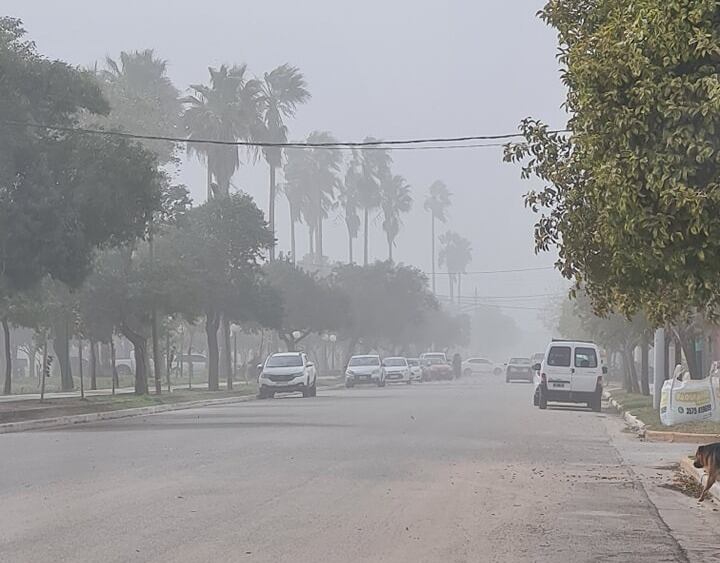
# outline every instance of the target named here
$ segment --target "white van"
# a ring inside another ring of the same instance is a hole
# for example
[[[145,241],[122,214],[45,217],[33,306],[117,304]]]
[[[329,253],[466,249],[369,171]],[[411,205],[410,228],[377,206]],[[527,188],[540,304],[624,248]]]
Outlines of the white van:
[[[601,365],[600,351],[596,343],[584,341],[554,340],[547,347],[542,363],[534,366],[535,371],[540,373],[540,379],[535,391],[535,405],[542,409],[547,408],[547,402],[576,403],[586,403],[594,412],[600,412],[603,386],[602,377],[608,370]]]

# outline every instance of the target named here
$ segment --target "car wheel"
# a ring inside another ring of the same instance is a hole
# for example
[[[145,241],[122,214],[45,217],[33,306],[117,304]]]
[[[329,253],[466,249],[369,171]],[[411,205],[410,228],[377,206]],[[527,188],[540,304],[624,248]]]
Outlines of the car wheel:
[[[538,405],[539,409],[543,410],[547,409],[547,398],[544,392],[540,388],[538,399]]]
[[[378,381],[378,387],[385,387],[386,383],[384,379],[382,379]]]
[[[507,375],[505,379],[506,383],[510,383],[511,381],[510,377],[508,376]]]
[[[346,382],[345,384],[346,388],[348,388],[349,389],[354,387],[354,384],[350,382]]]
[[[503,371],[499,368],[495,368],[493,371],[493,374],[496,375],[500,375],[502,372]]]
[[[463,375],[466,377],[468,377],[472,376],[472,370],[468,368],[463,371]]]
[[[602,394],[597,392],[596,393],[592,400],[587,404],[593,412],[601,412],[602,408]]]
[[[412,382],[409,378],[406,382],[407,385],[410,385]]]

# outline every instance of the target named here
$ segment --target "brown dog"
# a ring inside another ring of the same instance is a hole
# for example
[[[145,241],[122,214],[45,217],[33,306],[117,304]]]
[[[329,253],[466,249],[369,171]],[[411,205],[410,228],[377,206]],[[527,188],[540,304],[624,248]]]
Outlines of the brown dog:
[[[720,475],[720,442],[699,446],[695,454],[694,467],[700,469],[704,469],[707,474],[707,481],[705,486],[698,499],[699,502],[702,502],[710,489]]]

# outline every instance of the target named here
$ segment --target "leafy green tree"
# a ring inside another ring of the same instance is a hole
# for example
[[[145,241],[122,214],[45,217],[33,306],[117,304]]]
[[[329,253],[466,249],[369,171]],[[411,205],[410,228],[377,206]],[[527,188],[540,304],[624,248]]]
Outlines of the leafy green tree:
[[[541,214],[534,231],[538,251],[558,248],[560,272],[586,290],[595,310],[600,314],[615,310],[629,317],[643,310],[654,327],[666,323],[686,323],[697,310],[711,317],[717,316],[720,298],[720,193],[716,184],[720,171],[717,100],[718,77],[716,60],[720,42],[717,26],[720,9],[713,1],[692,2],[651,0],[630,3],[619,0],[556,0],[548,3],[539,15],[558,31],[562,78],[568,90],[566,104],[570,117],[567,134],[553,132],[536,120],[525,120],[520,127],[526,142],[507,147],[506,160],[523,162],[523,177],[538,176],[546,186],[525,196],[527,204]]]
[[[381,181],[390,174],[390,168],[392,161],[389,151],[380,149],[362,151],[359,168],[360,173],[357,185],[357,204],[363,212],[363,265],[369,265],[369,217],[371,212],[379,208],[382,202],[381,193]],[[364,141],[369,142],[378,140],[368,136]]]
[[[353,242],[358,236],[361,224],[361,220],[359,214],[359,195],[361,176],[361,166],[362,162],[360,151],[356,149],[352,149],[352,155],[347,168],[344,181],[340,186],[339,193],[339,202],[342,208],[348,236],[348,264],[354,263],[353,256]]]
[[[208,200],[214,196],[227,197],[230,192],[230,182],[240,163],[238,146],[192,143],[197,140],[210,139],[232,142],[239,140],[250,140],[254,131],[260,130],[260,97],[262,89],[259,80],[247,77],[247,66],[243,64],[230,67],[223,65],[218,69],[209,67],[210,85],[198,84],[191,85],[192,94],[182,99],[186,107],[183,117],[185,127],[189,137],[188,151],[206,164],[207,172],[207,194]]]
[[[466,271],[467,265],[472,261],[472,247],[470,241],[453,231],[448,231],[439,236],[439,240],[441,247],[438,256],[439,266],[446,265],[449,280],[450,300],[454,302],[454,286],[457,282],[458,294],[458,299],[460,298],[461,290],[461,277]]]
[[[389,174],[382,179],[380,186],[380,204],[383,216],[382,228],[385,232],[388,245],[388,258],[392,263],[393,257],[393,248],[402,224],[401,214],[410,212],[413,202],[411,190],[404,177],[394,174]]]
[[[344,327],[348,318],[348,308],[346,296],[331,285],[327,279],[321,278],[285,260],[278,260],[265,266],[269,283],[278,296],[282,309],[281,318],[275,328],[289,351],[295,350],[299,343],[313,333],[319,334],[324,332],[337,331]]]
[[[310,254],[314,255],[316,263],[321,263],[323,255],[323,222],[328,216],[329,210],[335,205],[336,193],[341,184],[339,177],[342,161],[342,153],[336,149],[311,148],[300,150],[293,150],[288,153],[285,168],[285,178],[291,193],[303,195],[299,199],[302,205],[301,212],[308,227],[310,240]],[[314,131],[307,138],[308,143],[330,143],[336,141],[329,132]]]
[[[61,134],[43,129],[19,125],[4,128],[0,135],[0,240],[4,240],[0,252],[0,285],[14,291],[36,285],[46,274],[72,285],[78,285],[88,272],[94,250],[98,247],[127,242],[145,234],[152,215],[160,204],[160,181],[154,157],[139,145],[121,138]],[[5,73],[0,85],[0,118],[26,123],[50,123],[66,126],[76,125],[80,111],[106,113],[108,108],[92,76],[74,69],[63,63],[44,59],[23,38],[23,31],[17,20],[2,18],[0,22],[0,63]]]
[[[432,285],[432,290],[434,294],[436,290],[436,249],[435,251],[436,239],[435,230],[437,221],[445,223],[447,219],[446,214],[451,202],[450,199],[452,195],[445,184],[441,180],[437,180],[430,186],[428,195],[425,200],[424,205],[425,210],[431,212],[431,243],[432,265],[431,273]]]
[[[305,79],[299,69],[288,64],[283,64],[265,74],[260,84],[259,106],[261,115],[261,127],[256,138],[264,142],[281,143],[287,142],[287,128],[284,119],[293,117],[298,105],[307,102],[310,98],[310,94],[306,87]],[[276,171],[282,164],[282,148],[277,146],[263,148],[263,154],[269,166],[270,172],[269,202],[268,213],[270,231],[275,232]],[[274,246],[270,252],[270,259],[274,260]]]
[[[377,262],[368,266],[348,265],[337,266],[333,273],[332,283],[348,297],[350,305],[347,326],[340,332],[348,342],[348,354],[351,355],[360,343],[367,350],[383,347],[389,350],[395,350],[407,347],[411,341],[411,336],[416,327],[424,323],[428,312],[438,307],[437,301],[427,288],[427,278],[422,272],[409,266],[395,265],[389,262]]]
[[[208,348],[208,383],[210,391],[219,389],[219,362],[218,330],[223,316],[229,321],[259,320],[271,325],[273,314],[266,309],[272,306],[273,300],[261,281],[260,261],[274,242],[262,213],[249,195],[234,193],[223,199],[216,198],[190,211],[185,221],[177,228],[169,231],[165,241],[158,240],[158,255],[163,261],[182,264],[184,280],[189,286],[197,304],[197,311],[204,314]],[[230,357],[227,353],[222,365],[230,387],[232,387]],[[229,352],[229,342],[223,348]],[[228,339],[227,330],[222,336]]]

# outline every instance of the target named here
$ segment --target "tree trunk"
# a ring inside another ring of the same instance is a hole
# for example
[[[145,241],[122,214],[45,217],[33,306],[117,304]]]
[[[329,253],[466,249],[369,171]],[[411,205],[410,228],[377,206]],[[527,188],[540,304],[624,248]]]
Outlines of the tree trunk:
[[[111,335],[110,344],[111,366],[112,394],[115,395],[115,391],[119,384],[119,379],[116,364],[116,352],[114,343],[114,339]]]
[[[461,304],[461,285],[462,273],[458,273],[457,276],[457,296],[456,296],[458,304]]]
[[[363,262],[364,266],[368,266],[369,254],[369,241],[368,243],[369,235],[369,209],[365,207],[364,212],[364,230],[363,234],[364,242],[364,247]]]
[[[207,193],[206,200],[208,201],[213,198],[212,184],[212,180],[213,176],[212,171],[211,159],[209,155],[207,155]]]
[[[2,323],[5,363],[5,374],[3,390],[3,395],[10,395],[12,391],[12,354],[10,338],[10,330],[7,318],[3,318]]]
[[[74,388],[70,358],[70,325],[67,313],[59,322],[56,327],[55,334],[55,338],[53,344],[57,356],[61,374],[61,391],[72,391]]]
[[[208,353],[208,390],[215,391],[219,390],[219,375],[218,371],[219,367],[218,331],[220,320],[218,314],[210,310],[206,315],[206,321],[205,326],[206,330]]]
[[[276,188],[276,172],[274,164],[270,164],[270,175],[269,198],[269,213],[268,211],[269,219],[269,226],[274,238],[275,238],[275,210]],[[274,241],[271,247],[269,257],[271,262],[275,260],[275,243]]]
[[[28,359],[28,377],[31,379],[35,379],[37,374],[36,365],[37,348],[33,339],[30,343],[28,347],[27,353]]]
[[[83,357],[83,343],[81,338],[77,338],[78,356],[78,370],[80,382],[80,388],[81,398],[83,399],[85,398],[84,385]]]
[[[641,342],[641,371],[640,375],[641,393],[646,396],[650,396],[649,379],[649,339],[647,334],[643,334]]]
[[[436,284],[435,261],[435,215],[433,211],[431,219],[431,234],[432,238],[431,243],[432,262],[431,266],[432,286],[432,291],[434,295],[436,291]]]
[[[316,252],[317,254],[316,259],[318,264],[322,264],[323,258],[323,220],[321,214],[318,219],[318,223],[316,231]]]
[[[350,229],[349,225],[347,226],[348,236],[348,263],[351,264],[353,263],[353,240],[352,233]]]
[[[90,346],[89,350],[90,354],[90,390],[97,390],[97,342],[92,339],[89,340]]]
[[[147,338],[138,332],[130,329],[127,326],[123,326],[122,332],[125,337],[130,341],[134,348],[135,368],[135,394],[140,395],[144,395],[148,394],[147,360]]]
[[[454,303],[454,287],[455,283],[454,274],[452,274],[449,270],[448,273],[449,293],[450,303]]]
[[[633,347],[625,347],[622,352],[623,360],[625,370],[625,388],[630,393],[638,393],[639,389],[636,370],[633,355]]]
[[[702,374],[697,361],[697,357],[695,349],[695,339],[683,331],[680,331],[680,343],[687,365],[692,380],[702,379]]]
[[[227,389],[231,390],[233,385],[232,368],[232,364],[230,332],[230,323],[226,316],[222,314],[222,330],[221,335],[223,342],[223,354],[222,358],[223,362],[223,371],[225,372],[226,384]]]
[[[296,222],[295,220],[294,211],[291,205],[290,214],[290,225],[291,247],[291,255],[292,263],[295,264],[296,262],[296,235],[295,226]]]
[[[393,242],[388,236],[387,240],[388,246],[388,260],[393,263]]]
[[[153,359],[153,370],[155,389],[155,393],[159,395],[162,391],[162,364],[161,355],[159,347],[158,322],[156,308],[153,306],[151,313],[151,343]]]
[[[314,228],[310,225],[308,225],[309,247],[309,248],[308,252],[309,256],[313,257],[315,256],[314,235]]]

